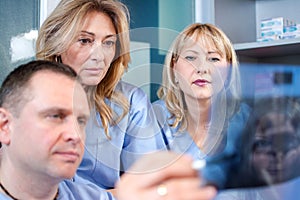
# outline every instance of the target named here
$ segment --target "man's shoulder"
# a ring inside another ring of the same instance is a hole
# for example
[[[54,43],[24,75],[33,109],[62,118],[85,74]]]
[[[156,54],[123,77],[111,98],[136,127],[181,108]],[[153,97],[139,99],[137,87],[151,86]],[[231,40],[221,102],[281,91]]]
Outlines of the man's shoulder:
[[[74,182],[71,180],[63,180],[59,185],[59,199],[75,199],[73,200],[80,199],[90,199],[109,200],[114,200],[114,199],[110,193],[104,190],[92,183],[86,183]]]

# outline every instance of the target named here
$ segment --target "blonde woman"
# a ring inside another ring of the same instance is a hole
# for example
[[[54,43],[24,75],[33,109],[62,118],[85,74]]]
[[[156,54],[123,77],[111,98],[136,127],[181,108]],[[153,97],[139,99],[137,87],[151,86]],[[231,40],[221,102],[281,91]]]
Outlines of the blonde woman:
[[[81,177],[92,182],[105,189],[112,189],[122,173],[127,170],[130,165],[142,155],[165,148],[155,115],[147,95],[141,89],[120,80],[130,61],[129,48],[129,14],[126,6],[116,0],[62,0],[41,26],[37,42],[37,59],[42,59],[61,62],[70,66],[78,73],[93,106],[91,117],[86,129],[87,136],[85,154],[77,174]]]
[[[189,26],[178,35],[166,56],[162,84],[158,92],[159,101],[153,103],[159,123],[164,133],[163,133],[166,144],[170,150],[180,153],[185,153],[189,154],[196,160],[207,159],[213,156],[221,156],[218,158],[230,157],[234,155],[235,141],[242,130],[245,122],[248,117],[249,107],[240,103],[240,81],[237,57],[230,41],[224,33],[214,25],[196,23]],[[223,188],[226,181],[226,172],[229,163],[225,162],[219,165],[212,165],[201,172],[207,181],[219,188]]]

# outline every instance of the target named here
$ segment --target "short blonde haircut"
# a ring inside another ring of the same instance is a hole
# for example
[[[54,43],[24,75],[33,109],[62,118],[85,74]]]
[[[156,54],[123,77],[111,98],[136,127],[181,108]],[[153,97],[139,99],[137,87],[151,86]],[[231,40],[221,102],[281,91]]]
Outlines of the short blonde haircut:
[[[103,13],[110,17],[115,28],[117,35],[116,54],[107,73],[101,82],[96,87],[89,87],[87,90],[90,96],[90,100],[95,106],[97,110],[100,114],[101,120],[107,136],[110,138],[108,131],[109,124],[114,123],[123,118],[123,116],[127,114],[129,109],[129,103],[123,94],[114,91],[117,84],[128,67],[130,61],[129,19],[129,13],[127,7],[117,0],[61,0],[55,9],[45,21],[39,30],[39,34],[36,45],[36,58],[53,61],[60,61],[60,55],[68,49],[75,40],[88,13],[90,13],[94,11]],[[123,109],[123,114],[117,118],[115,118],[115,114],[111,107],[104,102],[105,98],[106,98],[120,105]]]
[[[174,72],[173,71],[174,63],[178,58],[185,46],[190,43],[191,38],[197,38],[196,42],[200,40],[203,44],[209,44],[215,46],[221,56],[226,58],[226,60],[231,66],[230,74],[228,74],[227,83],[225,87],[226,93],[226,98],[228,99],[226,109],[227,117],[231,117],[239,106],[241,91],[239,70],[237,57],[232,44],[228,37],[217,27],[211,24],[204,24],[196,23],[189,26],[180,33],[174,41],[166,56],[163,72],[162,85],[158,90],[157,94],[160,99],[164,100],[168,109],[171,114],[171,119],[175,120],[169,124],[173,127],[177,127],[181,122],[181,126],[179,130],[184,131],[187,127],[187,120],[185,115],[186,111],[183,93],[179,88],[175,80]]]

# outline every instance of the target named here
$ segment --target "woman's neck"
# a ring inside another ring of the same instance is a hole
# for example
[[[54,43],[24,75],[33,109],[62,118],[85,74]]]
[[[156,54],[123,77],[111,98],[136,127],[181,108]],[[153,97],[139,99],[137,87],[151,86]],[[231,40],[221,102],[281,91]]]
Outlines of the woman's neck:
[[[205,100],[202,101],[193,101],[188,102],[187,106],[188,110],[186,114],[187,118],[187,130],[193,139],[194,141],[201,150],[202,147],[208,132],[208,130],[210,123],[210,101]]]

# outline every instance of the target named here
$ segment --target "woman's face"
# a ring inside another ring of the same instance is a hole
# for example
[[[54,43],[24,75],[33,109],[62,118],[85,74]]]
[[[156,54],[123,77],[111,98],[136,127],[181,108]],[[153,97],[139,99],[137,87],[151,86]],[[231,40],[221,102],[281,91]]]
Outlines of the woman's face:
[[[213,45],[208,45],[198,41],[190,44],[186,44],[174,65],[174,70],[175,78],[178,82],[180,88],[183,92],[187,100],[187,97],[199,99],[206,99],[211,98],[214,93],[218,93],[224,86],[224,83],[227,77],[227,72],[229,68],[226,60]]]
[[[117,38],[116,31],[112,22],[110,18],[106,14],[94,11],[88,14],[84,23],[77,37],[75,42],[67,49],[67,51],[61,54],[62,62],[70,66],[78,73],[82,80],[83,84],[88,86],[97,85],[103,79],[106,74],[115,55]]]

